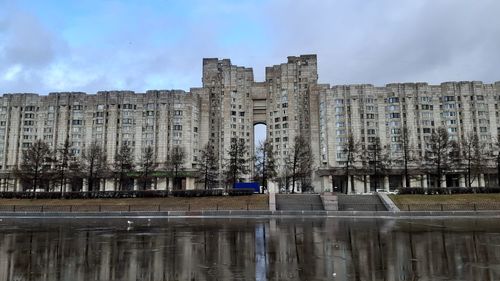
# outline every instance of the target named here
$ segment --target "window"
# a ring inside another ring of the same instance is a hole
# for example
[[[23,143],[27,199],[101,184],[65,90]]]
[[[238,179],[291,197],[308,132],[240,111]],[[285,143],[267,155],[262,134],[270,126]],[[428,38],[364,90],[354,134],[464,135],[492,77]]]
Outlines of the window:
[[[182,125],[174,125],[173,128],[175,130],[180,130],[178,131],[182,130]]]
[[[400,134],[401,130],[402,129],[396,128],[392,128],[391,130],[391,134]]]
[[[175,110],[174,113],[175,116],[182,116],[183,115],[183,111],[181,110]],[[152,111],[148,111],[148,113],[150,112]]]
[[[397,103],[399,102],[399,98],[397,97],[390,97],[389,99],[388,97],[388,102],[391,103]]]

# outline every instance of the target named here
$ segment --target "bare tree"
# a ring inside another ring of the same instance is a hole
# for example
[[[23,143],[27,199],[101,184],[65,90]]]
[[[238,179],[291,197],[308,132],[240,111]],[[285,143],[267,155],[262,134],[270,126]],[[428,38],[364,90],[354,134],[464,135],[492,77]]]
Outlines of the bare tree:
[[[442,179],[446,172],[448,170],[452,167],[453,163],[453,155],[456,151],[457,146],[456,142],[450,140],[448,132],[445,127],[438,127],[432,134],[429,141],[426,144],[425,157],[425,161],[428,167],[429,174],[436,176],[435,187],[440,187],[443,180]]]
[[[491,153],[493,155],[495,164],[495,167],[497,171],[497,186],[500,187],[500,135],[499,135],[493,145],[494,146]]]
[[[471,188],[473,183],[477,178],[481,170],[485,167],[486,156],[486,148],[485,144],[480,141],[478,135],[471,132],[461,140],[461,156],[462,162],[466,172],[466,181],[467,187]]]
[[[235,183],[242,180],[242,176],[249,173],[249,169],[248,165],[250,160],[248,156],[248,149],[244,139],[232,138],[231,141],[230,148],[227,154],[229,156],[226,160],[226,167],[225,171],[226,177],[227,182],[234,188]]]
[[[409,171],[410,171],[409,167],[415,160],[415,158],[412,152],[413,148],[412,143],[411,145],[410,138],[408,128],[406,125],[403,125],[401,137],[401,148],[402,154],[403,168],[405,179],[405,184],[407,188],[411,188],[411,177]]]
[[[59,183],[61,196],[61,198],[66,191],[66,184],[69,177],[70,172],[70,168],[71,162],[74,162],[74,156],[70,149],[70,143],[68,137],[61,147],[57,150],[55,162],[56,178]]]
[[[219,175],[218,172],[218,158],[215,152],[213,145],[209,143],[207,143],[201,152],[199,165],[200,168],[199,181],[204,183],[204,189],[212,188],[217,185],[217,180]]]
[[[380,179],[384,176],[387,171],[387,165],[389,161],[386,149],[381,144],[379,137],[375,137],[373,142],[366,146],[366,151],[364,159],[364,164],[365,168],[372,177],[371,183],[373,181],[375,190],[379,188]]]
[[[129,146],[127,142],[123,142],[115,156],[114,167],[114,173],[118,175],[119,190],[124,191],[125,183],[129,181],[130,177],[129,174],[133,171],[134,167],[134,163],[133,159],[132,150],[130,146]]]
[[[155,161],[154,149],[150,146],[147,146],[142,153],[140,163],[140,177],[139,179],[142,190],[146,190],[147,186],[151,186],[151,175],[154,171],[157,166],[157,164]]]
[[[48,181],[52,175],[51,165],[53,164],[54,160],[53,152],[47,143],[39,139],[34,142],[29,148],[23,151],[20,168],[16,172],[23,182],[29,184],[33,192],[34,197],[36,197],[36,191],[46,186]]]
[[[345,191],[342,185],[342,193],[349,193],[349,182],[351,182],[351,191],[354,191],[354,184],[350,180],[351,172],[354,168],[355,160],[359,152],[359,143],[355,141],[355,140],[353,135],[351,131],[348,136],[347,142],[343,144],[342,149],[342,154],[347,157],[344,166],[344,174],[346,178],[346,186]]]
[[[291,178],[292,188],[292,193],[295,193],[295,185],[298,180],[303,184],[307,184],[310,177],[312,171],[313,157],[312,150],[309,142],[304,136],[299,135],[295,137],[293,146],[291,147],[289,155],[286,161],[287,169]]]
[[[87,179],[88,191],[94,191],[95,187],[99,188],[99,180],[103,178],[106,174],[108,170],[107,165],[106,156],[100,144],[94,141],[87,149],[82,152],[81,163],[81,168],[85,175],[84,177]]]
[[[276,164],[273,152],[272,146],[273,145],[266,141],[261,141],[256,149],[255,164],[255,169],[256,173],[255,177],[260,183],[263,188],[262,192],[268,189],[268,180],[275,178],[277,174],[276,169]]]
[[[167,167],[168,171],[169,169],[170,174],[173,174],[173,183],[174,189],[178,189],[177,190],[181,189],[181,182],[179,177],[179,173],[183,170],[183,166],[185,158],[185,152],[183,148],[179,146],[174,146],[171,150],[169,156],[168,155]]]

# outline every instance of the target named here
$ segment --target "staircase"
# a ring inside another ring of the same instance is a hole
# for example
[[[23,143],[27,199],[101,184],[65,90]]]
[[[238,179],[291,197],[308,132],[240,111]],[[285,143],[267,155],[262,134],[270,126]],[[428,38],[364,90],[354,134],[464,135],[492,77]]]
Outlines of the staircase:
[[[378,195],[338,195],[338,210],[341,211],[387,211],[387,210],[383,203],[380,199]]]
[[[276,194],[276,210],[301,210],[299,211],[306,210],[324,210],[323,204],[321,200],[320,195],[314,194]]]

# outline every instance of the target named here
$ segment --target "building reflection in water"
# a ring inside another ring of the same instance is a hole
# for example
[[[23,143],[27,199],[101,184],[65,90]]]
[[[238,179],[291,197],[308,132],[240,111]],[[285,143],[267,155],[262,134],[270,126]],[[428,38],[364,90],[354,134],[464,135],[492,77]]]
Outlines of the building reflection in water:
[[[0,223],[0,280],[190,280],[441,280],[500,280],[500,229],[496,220],[365,220],[343,219],[230,219],[226,220],[212,219],[160,220],[139,219],[129,228],[125,220],[63,221],[21,220],[5,220]]]

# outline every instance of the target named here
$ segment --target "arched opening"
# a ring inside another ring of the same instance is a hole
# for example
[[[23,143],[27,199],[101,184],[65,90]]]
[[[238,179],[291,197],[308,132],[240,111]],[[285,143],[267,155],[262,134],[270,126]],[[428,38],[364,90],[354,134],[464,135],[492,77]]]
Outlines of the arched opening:
[[[256,148],[258,146],[260,142],[264,142],[266,140],[267,132],[267,125],[264,123],[256,123],[254,126],[254,144]]]
[[[255,123],[254,126],[254,138],[253,142],[254,144],[253,149],[255,162],[254,160],[252,172],[254,181],[259,183],[261,187],[261,191],[264,191],[267,185],[267,180],[265,174],[266,156],[264,144],[265,144],[267,133],[267,127],[265,123]]]

